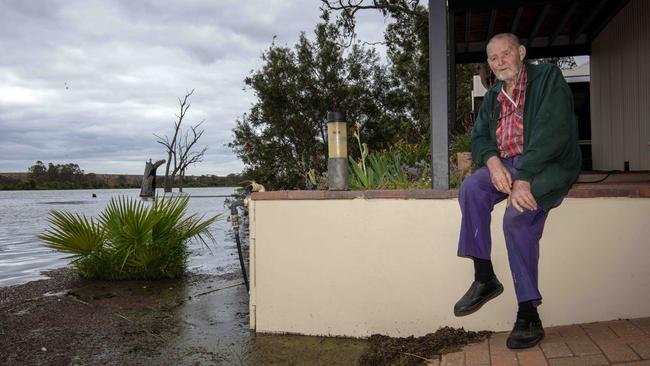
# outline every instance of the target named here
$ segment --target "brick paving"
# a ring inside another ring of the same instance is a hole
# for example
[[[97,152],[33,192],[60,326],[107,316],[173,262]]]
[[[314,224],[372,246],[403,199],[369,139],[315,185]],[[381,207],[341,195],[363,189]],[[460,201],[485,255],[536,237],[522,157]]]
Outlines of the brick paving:
[[[428,365],[433,366],[601,366],[617,365],[622,366],[650,366],[650,318],[621,320],[545,328],[546,337],[539,345],[530,349],[515,351],[508,349],[505,344],[508,332],[497,333],[483,342],[466,346],[462,351],[443,355],[440,360],[435,360]]]

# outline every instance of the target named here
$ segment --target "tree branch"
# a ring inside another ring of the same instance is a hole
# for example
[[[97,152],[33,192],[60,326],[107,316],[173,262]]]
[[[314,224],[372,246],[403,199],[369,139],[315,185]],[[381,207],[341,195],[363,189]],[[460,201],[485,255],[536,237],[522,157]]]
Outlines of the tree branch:
[[[372,0],[372,4],[364,5],[365,0],[321,0],[321,1],[327,10],[340,11],[344,12],[346,16],[354,17],[357,11],[362,10],[380,10],[385,17],[390,12],[399,12],[418,17],[422,17],[427,15],[417,10],[420,0],[413,0],[407,1],[405,0],[395,4],[391,4],[385,0]]]

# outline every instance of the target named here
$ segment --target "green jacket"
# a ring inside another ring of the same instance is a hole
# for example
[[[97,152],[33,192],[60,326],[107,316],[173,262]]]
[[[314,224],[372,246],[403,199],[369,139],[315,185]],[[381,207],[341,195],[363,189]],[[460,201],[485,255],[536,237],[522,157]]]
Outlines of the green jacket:
[[[524,108],[524,151],[514,179],[530,181],[532,193],[538,203],[543,209],[548,210],[558,203],[561,198],[565,196],[579,175],[581,164],[581,155],[578,143],[578,130],[573,108],[573,95],[561,72],[556,66],[548,64],[532,65],[526,65],[528,74]],[[498,155],[496,136],[497,119],[500,114],[500,105],[496,99],[503,83],[499,80],[485,95],[472,132],[472,158],[480,166],[484,166],[489,157]]]

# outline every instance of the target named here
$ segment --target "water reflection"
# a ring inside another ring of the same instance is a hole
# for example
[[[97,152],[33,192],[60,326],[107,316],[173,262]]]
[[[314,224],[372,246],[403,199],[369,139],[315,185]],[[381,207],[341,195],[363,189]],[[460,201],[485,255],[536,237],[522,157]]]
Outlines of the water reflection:
[[[171,317],[165,321],[170,326],[164,334],[165,341],[160,344],[160,357],[147,360],[153,364],[163,363],[181,354],[183,359],[173,361],[183,365],[205,364],[265,366],[270,365],[357,365],[360,357],[366,350],[368,342],[362,339],[272,334],[256,334],[249,329],[248,294],[240,277],[233,274],[229,276],[215,276],[189,281],[183,286],[178,288],[181,301],[167,312]]]

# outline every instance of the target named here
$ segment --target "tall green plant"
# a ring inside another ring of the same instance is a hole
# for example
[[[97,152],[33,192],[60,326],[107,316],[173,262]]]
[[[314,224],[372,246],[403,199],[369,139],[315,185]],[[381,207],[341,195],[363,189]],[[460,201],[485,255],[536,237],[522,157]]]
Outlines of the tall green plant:
[[[190,239],[197,238],[206,246],[207,240],[215,241],[208,227],[222,216],[218,215],[205,219],[194,214],[186,215],[189,197],[185,196],[177,196],[170,198],[159,197],[150,206],[135,198],[121,197],[112,199],[97,220],[65,211],[52,211],[48,220],[51,226],[39,238],[47,247],[69,254],[74,268],[84,277],[94,279],[106,279],[110,280],[175,278],[185,272],[188,253],[187,244]]]
[[[360,133],[361,124],[357,122],[354,127],[353,136],[359,146],[360,156],[358,161],[349,156],[349,165],[350,187],[354,189],[403,189],[426,188],[430,187],[428,163],[416,160],[421,149],[418,145],[409,146],[405,143],[398,144],[392,149],[369,153],[367,145],[361,142]],[[404,162],[403,155],[409,160],[408,164]]]

